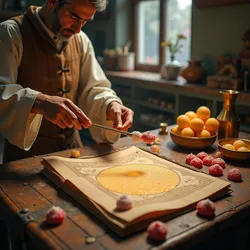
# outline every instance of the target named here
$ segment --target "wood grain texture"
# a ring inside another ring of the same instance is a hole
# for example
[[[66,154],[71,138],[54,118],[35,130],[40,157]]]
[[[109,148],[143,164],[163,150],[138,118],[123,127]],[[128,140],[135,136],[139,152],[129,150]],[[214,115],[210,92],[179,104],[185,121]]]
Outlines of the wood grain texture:
[[[228,162],[224,174],[220,179],[227,180],[226,175],[227,171],[234,167],[239,167],[243,174],[243,182],[239,183],[231,182],[232,195],[216,201],[216,216],[213,220],[208,220],[197,215],[195,210],[183,214],[166,222],[169,233],[166,241],[158,245],[148,240],[146,230],[141,231],[123,239],[118,237],[112,232],[100,221],[52,183],[40,174],[42,167],[40,163],[42,157],[36,157],[8,163],[0,167],[0,215],[7,223],[12,230],[17,230],[18,221],[16,216],[22,208],[29,208],[36,221],[27,224],[26,228],[26,232],[33,244],[37,244],[37,249],[91,249],[100,250],[104,249],[117,250],[121,250],[126,249],[135,250],[139,249],[144,250],[152,248],[157,249],[188,249],[216,235],[221,235],[233,225],[234,227],[250,218],[250,168],[248,168],[249,163],[240,163]],[[164,136],[160,136],[163,141],[161,145],[162,150],[162,154],[168,158],[183,164],[186,156],[190,151],[179,148],[173,143],[168,135]],[[132,144],[131,138],[122,138],[116,143],[112,145],[101,144],[90,147],[85,147],[80,149],[82,156],[98,155],[99,153],[110,152]],[[45,212],[53,205],[57,205],[62,207],[67,213],[67,217],[63,224],[59,226],[53,227],[47,225],[44,220]],[[96,242],[92,244],[87,244],[85,238],[89,236],[96,237]],[[70,150],[55,153],[55,155],[61,156],[70,157]],[[207,150],[208,153],[214,155],[217,150],[216,145]],[[250,139],[250,134],[242,133],[239,136]],[[202,171],[208,174],[208,167],[203,167]],[[158,130],[154,130],[153,133],[158,135]],[[146,145],[140,144],[142,146],[147,149]],[[245,230],[250,230],[248,225]]]

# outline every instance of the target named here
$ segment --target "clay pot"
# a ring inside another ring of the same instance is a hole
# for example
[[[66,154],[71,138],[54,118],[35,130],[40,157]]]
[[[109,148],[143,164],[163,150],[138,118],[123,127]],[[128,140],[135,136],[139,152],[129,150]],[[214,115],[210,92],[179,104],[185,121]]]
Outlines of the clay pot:
[[[187,81],[188,82],[201,82],[203,79],[205,75],[205,71],[202,66],[200,60],[191,60],[190,59],[189,64],[181,73],[181,74]]]

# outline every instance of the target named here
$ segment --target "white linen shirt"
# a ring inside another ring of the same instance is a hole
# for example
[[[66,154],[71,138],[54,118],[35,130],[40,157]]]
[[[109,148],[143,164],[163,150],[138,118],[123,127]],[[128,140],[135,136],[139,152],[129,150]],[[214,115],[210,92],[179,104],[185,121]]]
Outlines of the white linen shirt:
[[[34,142],[38,134],[42,120],[42,115],[29,113],[39,92],[28,88],[24,88],[20,85],[16,84],[18,73],[18,68],[21,64],[23,52],[22,36],[18,24],[13,20],[8,20],[0,24],[0,131],[9,142],[24,150],[29,150]],[[78,105],[93,122],[108,126],[112,126],[112,122],[106,119],[106,110],[111,101],[116,101],[122,103],[115,93],[110,87],[111,85],[96,59],[92,44],[86,34],[81,31],[78,36],[83,55],[80,64],[80,72],[79,89],[82,90]],[[117,133],[98,128],[90,127],[90,131],[94,140],[98,143],[105,142],[109,142],[113,143],[119,139],[119,134]],[[48,29],[42,21],[38,13],[38,9],[36,9],[35,15],[38,19],[41,25],[48,35],[52,37],[56,44],[57,48],[61,48],[63,42],[56,38],[55,34]]]

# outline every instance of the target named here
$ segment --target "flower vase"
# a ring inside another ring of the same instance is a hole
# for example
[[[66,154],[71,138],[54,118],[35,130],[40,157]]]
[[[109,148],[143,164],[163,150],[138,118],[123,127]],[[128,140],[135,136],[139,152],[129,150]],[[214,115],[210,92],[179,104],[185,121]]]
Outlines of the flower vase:
[[[224,90],[219,92],[223,95],[223,108],[217,117],[218,122],[219,120],[220,126],[218,132],[218,139],[227,138],[237,138],[239,133],[240,125],[240,120],[238,116],[235,111],[235,103],[237,96],[239,93],[238,91],[230,90]]]
[[[179,75],[180,71],[181,68],[179,63],[177,62],[173,56],[171,56],[171,62],[169,64],[165,65],[166,73],[166,79],[173,81],[176,81]]]

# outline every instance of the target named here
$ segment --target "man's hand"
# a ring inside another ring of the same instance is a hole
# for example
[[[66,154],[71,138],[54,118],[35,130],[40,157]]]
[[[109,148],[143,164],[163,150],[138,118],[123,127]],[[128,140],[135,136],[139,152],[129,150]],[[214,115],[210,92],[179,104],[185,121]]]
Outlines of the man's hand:
[[[118,129],[121,130],[127,130],[131,127],[133,122],[133,118],[134,112],[130,109],[122,105],[116,101],[112,101],[108,106],[107,111],[107,118],[113,121],[113,127]]]
[[[37,113],[43,115],[46,119],[64,129],[67,127],[71,128],[74,126],[79,130],[81,130],[83,125],[84,128],[88,128],[91,124],[90,119],[84,114],[82,110],[78,107],[70,100],[66,98],[55,96],[49,96],[42,93],[38,94],[31,111],[33,113]]]

